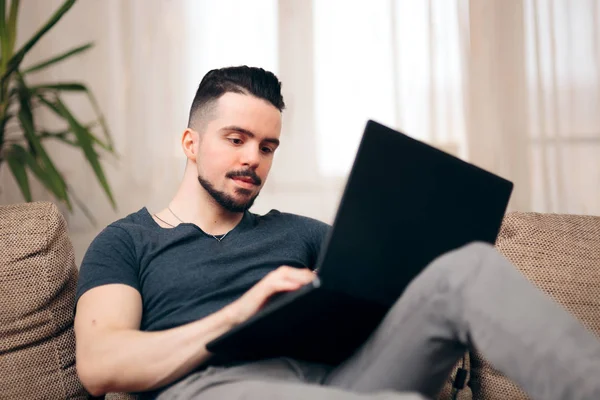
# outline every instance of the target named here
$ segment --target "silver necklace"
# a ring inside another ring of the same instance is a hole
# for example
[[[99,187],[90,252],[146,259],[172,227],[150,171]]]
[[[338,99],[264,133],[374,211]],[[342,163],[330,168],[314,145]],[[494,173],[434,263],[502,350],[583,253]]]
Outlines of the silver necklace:
[[[174,228],[175,226],[172,224],[168,222],[161,218],[155,213],[154,215],[153,213],[154,217],[155,217],[167,225]]]
[[[221,236],[220,238],[212,234],[208,233],[208,235],[212,236],[215,239],[219,242],[220,242],[230,233],[233,228],[232,229]],[[174,217],[182,223],[186,223],[181,219],[171,210],[170,206],[169,205],[167,208],[169,208],[168,209]],[[158,217],[156,218],[158,218],[162,221],[167,223]],[[166,223],[169,225],[173,226],[173,225]]]

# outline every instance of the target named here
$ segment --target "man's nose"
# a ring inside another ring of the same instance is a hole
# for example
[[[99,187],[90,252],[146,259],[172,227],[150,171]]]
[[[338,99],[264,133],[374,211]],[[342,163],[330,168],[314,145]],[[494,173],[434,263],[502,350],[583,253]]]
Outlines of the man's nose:
[[[241,161],[243,165],[247,166],[253,169],[257,168],[260,162],[260,150],[249,145],[243,152]]]

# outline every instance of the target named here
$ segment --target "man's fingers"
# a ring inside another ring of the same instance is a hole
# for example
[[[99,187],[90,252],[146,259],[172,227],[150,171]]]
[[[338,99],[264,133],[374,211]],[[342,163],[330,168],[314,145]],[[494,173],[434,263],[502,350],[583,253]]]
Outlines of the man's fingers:
[[[311,270],[291,267],[283,266],[272,272],[260,282],[261,294],[256,293],[259,296],[269,296],[277,292],[295,290],[308,283],[314,279],[314,275]]]
[[[285,281],[278,282],[273,286],[271,287],[273,292],[287,291],[291,291],[296,290],[305,285],[305,282],[294,280],[289,280]]]
[[[277,275],[279,275],[286,279],[298,281],[303,283],[307,283],[314,279],[314,275],[312,271],[306,268],[297,268],[286,266],[282,266],[273,272]]]
[[[304,268],[303,269],[287,266],[282,266],[271,272],[234,303],[233,307],[238,323],[245,320],[257,312],[263,306],[267,299],[276,293],[296,290],[314,279],[314,275],[311,270]]]
[[[294,290],[298,288],[303,285],[303,282],[299,281],[296,279],[287,278],[282,276],[273,275],[264,279],[255,286],[256,290],[256,295],[260,297],[267,296],[279,291],[290,290]]]

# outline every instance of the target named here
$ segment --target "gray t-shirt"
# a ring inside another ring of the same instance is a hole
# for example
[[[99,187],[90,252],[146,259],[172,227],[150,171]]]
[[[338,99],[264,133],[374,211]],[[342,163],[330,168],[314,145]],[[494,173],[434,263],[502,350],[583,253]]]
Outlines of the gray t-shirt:
[[[205,317],[237,299],[268,273],[282,265],[314,269],[320,247],[330,226],[317,220],[274,210],[263,216],[245,212],[241,222],[220,242],[192,223],[183,223],[172,229],[161,228],[154,220],[146,208],[113,223],[104,229],[92,242],[85,255],[80,270],[76,300],[89,289],[102,285],[118,283],[129,285],[140,292],[143,303],[143,311],[140,329],[144,331],[158,331],[182,325]]]

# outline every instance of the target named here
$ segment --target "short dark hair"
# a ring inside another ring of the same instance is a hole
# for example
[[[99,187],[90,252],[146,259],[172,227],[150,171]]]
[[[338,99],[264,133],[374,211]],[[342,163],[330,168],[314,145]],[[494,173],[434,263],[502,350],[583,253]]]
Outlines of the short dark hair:
[[[277,77],[272,73],[261,68],[245,66],[237,66],[211,70],[204,76],[197,90],[190,109],[188,127],[192,127],[193,122],[198,120],[207,115],[214,110],[214,103],[224,94],[228,92],[253,95],[258,98],[266,100],[280,111],[284,110],[285,106],[281,91],[281,83]]]

